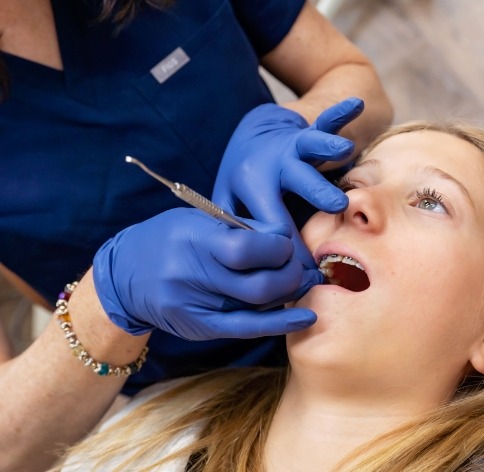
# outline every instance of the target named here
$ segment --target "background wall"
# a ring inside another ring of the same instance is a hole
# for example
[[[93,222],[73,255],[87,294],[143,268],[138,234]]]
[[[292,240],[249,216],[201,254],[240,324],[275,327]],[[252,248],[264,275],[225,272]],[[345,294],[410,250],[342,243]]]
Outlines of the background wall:
[[[484,1],[478,0],[342,0],[332,22],[366,53],[376,66],[395,107],[395,119],[397,123],[411,119],[456,116],[484,126],[484,31],[482,23],[484,16]]]
[[[433,119],[457,117],[484,127],[484,29],[482,23],[484,16],[484,0],[320,0],[314,2],[322,12],[329,12],[333,24],[360,48],[374,63],[395,108],[395,123],[416,119]],[[291,96],[289,91],[273,80],[269,79],[276,96],[284,100]]]

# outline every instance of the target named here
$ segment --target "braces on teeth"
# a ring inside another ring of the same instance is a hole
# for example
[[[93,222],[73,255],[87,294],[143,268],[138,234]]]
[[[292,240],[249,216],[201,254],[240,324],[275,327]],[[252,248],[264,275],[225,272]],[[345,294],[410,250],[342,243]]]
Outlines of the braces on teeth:
[[[356,260],[348,256],[344,256],[337,254],[325,254],[322,258],[319,264],[319,269],[325,277],[329,278],[333,277],[334,273],[332,267],[334,263],[340,262],[357,267],[359,269],[365,271],[364,267]]]

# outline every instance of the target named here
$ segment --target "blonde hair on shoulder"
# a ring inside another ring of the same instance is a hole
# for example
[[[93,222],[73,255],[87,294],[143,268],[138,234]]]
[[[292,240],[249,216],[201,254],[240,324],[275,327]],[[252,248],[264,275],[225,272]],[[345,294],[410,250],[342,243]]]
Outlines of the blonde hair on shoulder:
[[[63,459],[50,472],[60,472],[65,464],[81,467],[73,470],[85,470],[85,464],[89,464],[89,471],[125,472],[132,469],[141,472],[157,470],[161,466],[179,458],[190,459],[189,472],[230,472],[261,472],[262,450],[267,432],[283,391],[286,375],[286,368],[253,368],[221,369],[185,379],[182,383],[143,404],[103,431],[96,433],[69,449]],[[199,437],[188,445],[165,457],[159,457],[159,451],[177,435],[193,425],[201,425]]]

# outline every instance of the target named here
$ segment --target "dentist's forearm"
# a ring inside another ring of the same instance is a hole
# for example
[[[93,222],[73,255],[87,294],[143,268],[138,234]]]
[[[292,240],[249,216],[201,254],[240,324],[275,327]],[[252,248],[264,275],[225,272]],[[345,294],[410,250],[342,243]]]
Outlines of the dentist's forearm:
[[[372,67],[367,64],[346,64],[337,67],[320,78],[313,87],[298,100],[284,103],[281,105],[301,114],[311,124],[321,112],[321,111],[346,98],[353,96],[363,99],[365,103],[365,109],[362,115],[347,125],[340,134],[355,142],[355,152],[359,152],[380,132],[391,123],[393,116],[393,109],[386,95],[380,85],[379,80]]]
[[[374,66],[366,55],[340,32],[308,1],[304,6],[289,33],[277,47],[262,58],[262,65],[272,74],[293,90],[299,99],[282,105],[300,113],[310,124],[325,109],[344,99],[351,97],[361,98],[365,103],[365,110],[360,117],[345,127],[342,134],[355,142],[357,151],[361,150],[382,128],[391,123],[393,116],[393,110]]]
[[[127,377],[123,376],[99,376],[73,355],[62,330],[54,318],[37,340],[22,354],[0,366],[0,396],[2,400],[0,411],[0,470],[15,472],[44,471],[55,459],[59,446],[69,445],[86,435],[96,424],[109,407],[121,389]],[[131,336],[113,324],[104,313],[97,298],[90,271],[88,272],[72,295],[69,305],[69,312],[72,322],[72,329],[87,351],[94,359],[118,366],[128,364],[137,358],[145,345],[149,335]]]

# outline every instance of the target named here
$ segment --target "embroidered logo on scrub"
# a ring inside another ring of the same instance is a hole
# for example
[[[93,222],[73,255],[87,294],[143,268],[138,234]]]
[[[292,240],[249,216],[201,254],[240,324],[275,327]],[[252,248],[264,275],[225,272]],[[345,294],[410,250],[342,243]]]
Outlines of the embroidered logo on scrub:
[[[150,70],[151,73],[160,84],[164,82],[190,61],[190,59],[183,49],[180,47],[176,48],[176,49]]]

